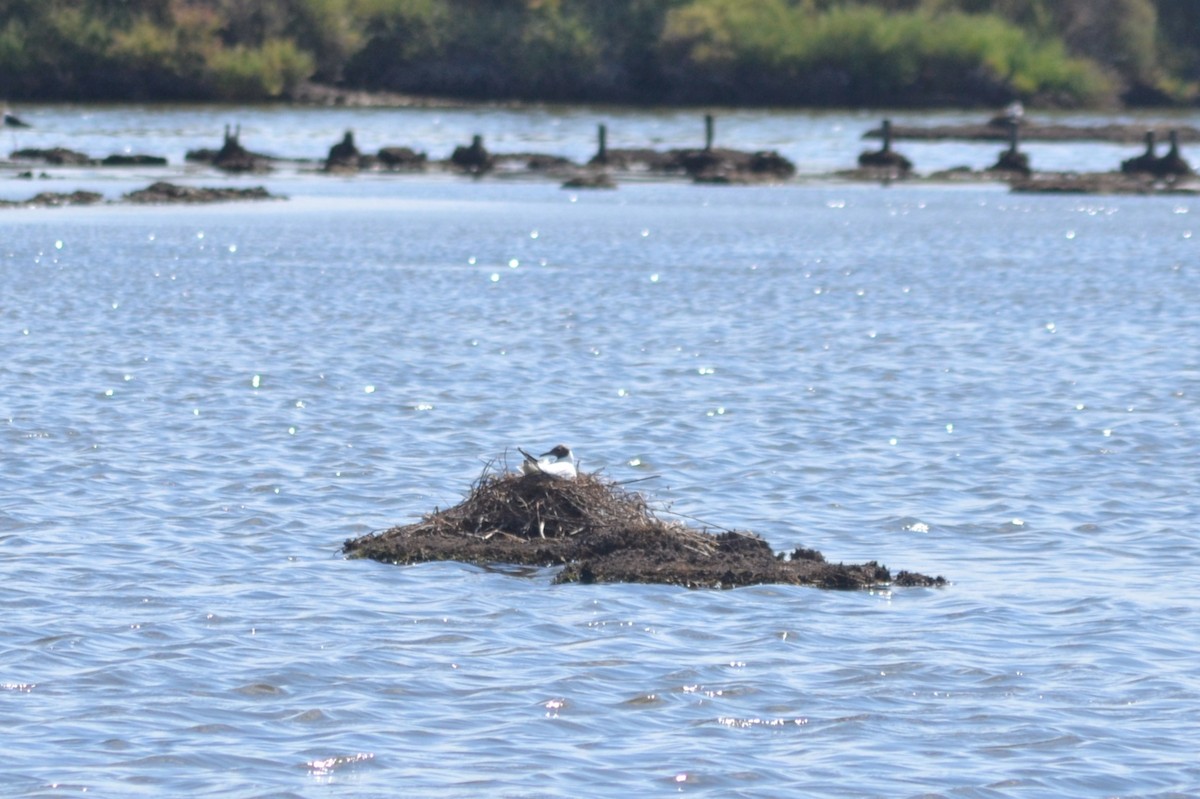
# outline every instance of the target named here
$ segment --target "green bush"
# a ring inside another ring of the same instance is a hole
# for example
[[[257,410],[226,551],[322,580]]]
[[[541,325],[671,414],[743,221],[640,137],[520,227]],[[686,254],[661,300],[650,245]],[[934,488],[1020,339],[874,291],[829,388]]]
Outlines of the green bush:
[[[0,30],[0,75],[13,76],[23,75],[30,67],[30,55],[26,45],[29,37],[24,25],[18,20],[9,20]]]
[[[133,24],[128,30],[116,32],[110,45],[107,49],[107,54],[133,71],[155,70],[166,70],[178,72],[186,55],[180,48],[179,38],[175,31],[157,25],[144,19]]]
[[[1091,63],[1069,57],[1059,42],[1037,40],[1016,26],[995,16],[925,11],[889,12],[873,6],[839,6],[820,12],[787,6],[777,0],[697,0],[668,14],[662,38],[664,60],[677,65],[672,72],[686,94],[699,95],[722,89],[762,101],[775,98],[796,102],[857,105],[993,104],[1017,97],[1028,99],[1046,96],[1081,105],[1099,102],[1111,91],[1103,73]]]
[[[206,80],[216,98],[226,100],[259,100],[279,97],[310,76],[314,68],[314,61],[311,55],[302,51],[290,40],[271,39],[255,49],[241,46],[216,50],[208,56]]]

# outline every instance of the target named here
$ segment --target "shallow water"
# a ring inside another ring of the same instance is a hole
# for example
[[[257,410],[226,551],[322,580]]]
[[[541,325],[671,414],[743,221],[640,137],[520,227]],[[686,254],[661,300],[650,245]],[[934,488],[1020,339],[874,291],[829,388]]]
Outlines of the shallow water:
[[[550,184],[429,178],[328,180],[294,173],[265,179],[290,201],[191,209],[106,207],[0,213],[0,563],[0,714],[8,763],[3,796],[377,796],[1164,796],[1200,794],[1196,590],[1200,281],[1193,199],[1013,197],[997,187],[799,185],[761,189],[637,183],[603,194],[565,192]],[[809,545],[835,560],[870,560],[948,577],[951,587],[857,594],[770,585],[722,592],[631,585],[551,586],[552,572],[437,564],[403,568],[340,558],[341,541],[455,503],[488,461],[562,441],[614,479],[637,479],[666,511],[762,533],[776,550]],[[64,177],[59,183],[103,181],[110,195],[140,187],[142,175]],[[202,110],[146,112],[148,126],[185,129]]]

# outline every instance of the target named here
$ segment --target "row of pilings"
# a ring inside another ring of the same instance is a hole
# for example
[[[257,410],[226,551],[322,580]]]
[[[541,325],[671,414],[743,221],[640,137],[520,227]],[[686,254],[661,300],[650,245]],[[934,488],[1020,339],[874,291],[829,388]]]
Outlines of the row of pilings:
[[[631,170],[640,168],[650,172],[683,172],[696,179],[718,181],[722,177],[785,178],[795,174],[795,165],[775,151],[750,152],[715,147],[715,117],[707,113],[704,117],[704,144],[702,148],[660,152],[647,149],[610,149],[608,145],[608,126],[601,122],[597,127],[597,150],[586,166],[595,169]],[[427,157],[408,148],[382,148],[376,156],[363,155],[354,143],[353,133],[348,131],[342,141],[332,147],[323,165],[329,172],[371,168],[377,164],[387,168],[422,168]],[[1120,172],[1129,175],[1138,174],[1167,179],[1189,176],[1195,173],[1181,153],[1176,130],[1169,131],[1169,150],[1160,157],[1156,152],[1156,134],[1152,130],[1145,133],[1146,150],[1141,155],[1121,161]],[[863,152],[857,159],[860,169],[904,177],[912,173],[914,166],[909,158],[895,149],[891,120],[883,119],[881,127],[882,148]],[[1005,118],[997,121],[1007,128],[1008,146],[987,170],[1028,176],[1033,172],[1029,155],[1021,150],[1021,118]],[[483,175],[495,169],[502,159],[513,157],[493,154],[484,145],[482,135],[476,134],[469,145],[456,147],[448,162],[458,169],[471,175]],[[525,154],[532,170],[570,165],[566,158]]]
[[[347,131],[320,162],[323,172],[350,173],[363,171],[420,172],[433,164],[476,177],[499,171],[520,172],[567,178],[566,185],[611,187],[613,175],[685,176],[700,182],[779,182],[796,174],[796,166],[774,150],[746,151],[715,146],[715,116],[704,115],[704,146],[661,151],[648,148],[610,148],[607,124],[598,123],[596,153],[583,165],[560,156],[534,153],[493,153],[485,146],[482,134],[475,135],[469,144],[457,146],[446,161],[432,161],[426,154],[405,146],[387,146],[366,154],[357,145],[352,131]],[[1194,174],[1180,151],[1180,138],[1173,129],[1168,132],[1169,148],[1164,156],[1156,153],[1157,135],[1153,129],[1144,133],[1145,152],[1121,162],[1118,170],[1124,176],[1171,181]],[[188,151],[186,161],[206,163],[228,173],[269,172],[281,159],[248,150],[241,142],[240,126],[226,126],[221,148]],[[856,170],[838,171],[837,176],[890,180],[912,176],[914,168],[912,160],[895,149],[892,120],[884,119],[879,130],[865,134],[882,138],[881,148],[860,153]],[[1020,149],[1023,128],[1027,123],[1019,114],[993,118],[986,133],[989,138],[1007,136],[1008,146],[983,173],[1028,178],[1033,172],[1030,156]],[[48,150],[19,150],[12,153],[14,160],[40,160],[48,164],[166,165],[166,158],[122,155],[99,160],[59,147]],[[905,135],[922,134],[922,129],[906,128]],[[1193,139],[1195,131],[1184,129]]]

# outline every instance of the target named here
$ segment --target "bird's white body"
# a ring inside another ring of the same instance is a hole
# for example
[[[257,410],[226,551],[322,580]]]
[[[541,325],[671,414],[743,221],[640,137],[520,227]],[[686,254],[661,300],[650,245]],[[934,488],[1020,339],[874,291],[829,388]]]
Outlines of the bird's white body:
[[[570,449],[564,445],[558,445],[553,449],[536,458],[520,449],[525,458],[521,465],[521,472],[526,475],[537,474],[545,474],[559,479],[574,480],[578,475],[575,459]]]

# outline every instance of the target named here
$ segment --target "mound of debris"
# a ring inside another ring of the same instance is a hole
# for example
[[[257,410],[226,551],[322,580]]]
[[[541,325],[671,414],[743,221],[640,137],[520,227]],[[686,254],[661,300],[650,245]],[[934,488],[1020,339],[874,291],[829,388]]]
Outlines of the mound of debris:
[[[271,172],[273,157],[250,151],[240,144],[240,125],[232,129],[226,124],[222,146],[218,151],[205,148],[187,151],[184,161],[208,163],[217,168],[229,173],[262,172]]]
[[[185,186],[159,181],[146,188],[129,193],[124,196],[126,202],[141,204],[189,204],[222,202],[228,201],[281,199],[260,186],[244,188],[206,187],[197,187]]]
[[[582,473],[572,481],[545,474],[490,473],[486,469],[460,504],[428,514],[416,522],[344,542],[344,554],[398,564],[448,560],[484,565],[497,563],[534,566],[561,566],[555,583],[631,582],[726,588],[765,583],[782,583],[836,589],[858,589],[887,584],[899,586],[941,586],[946,580],[908,572],[891,573],[876,562],[857,565],[830,564],[815,550],[799,549],[787,554],[775,554],[764,539],[750,532],[727,531],[716,534],[657,518],[644,496],[597,475]]]
[[[17,201],[0,200],[0,208],[35,208],[92,205],[100,202],[104,199],[100,193],[78,190],[70,193],[42,192],[27,200]]]
[[[82,166],[93,163],[93,159],[86,154],[61,147],[52,148],[27,148],[17,150],[11,153],[11,158],[16,161],[37,161],[52,165]]]

